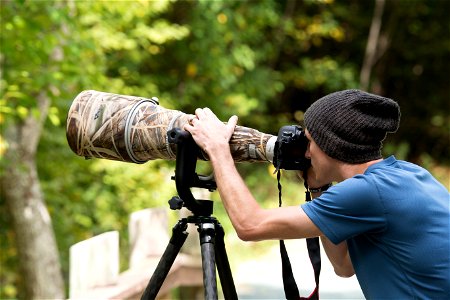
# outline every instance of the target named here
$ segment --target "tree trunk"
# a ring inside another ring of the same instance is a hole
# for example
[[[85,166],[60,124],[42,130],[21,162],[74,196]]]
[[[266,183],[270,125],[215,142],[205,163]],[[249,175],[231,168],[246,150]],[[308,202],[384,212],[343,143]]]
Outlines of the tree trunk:
[[[4,136],[8,144],[8,149],[5,154],[6,167],[0,178],[0,184],[12,219],[19,259],[24,285],[24,299],[65,299],[64,285],[57,246],[50,217],[45,204],[38,177],[35,156],[43,122],[46,117],[50,102],[45,92],[41,92],[37,97],[40,114],[39,120],[30,114],[24,121],[12,124],[5,129]]]
[[[382,18],[384,9],[385,0],[375,0],[375,8],[367,43],[363,65],[361,69],[360,78],[360,88],[367,91],[369,87],[370,83],[370,79],[372,68],[376,61],[377,57],[377,53],[381,26],[382,22]]]

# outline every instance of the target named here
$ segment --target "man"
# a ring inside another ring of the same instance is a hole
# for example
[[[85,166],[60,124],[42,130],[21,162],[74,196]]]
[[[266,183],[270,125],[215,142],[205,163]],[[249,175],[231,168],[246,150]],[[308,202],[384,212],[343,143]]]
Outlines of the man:
[[[310,142],[305,156],[311,159],[312,166],[307,173],[307,184],[313,192],[314,200],[301,206],[264,209],[259,206],[236,170],[228,144],[238,118],[233,115],[225,125],[208,108],[196,110],[196,117],[184,128],[192,134],[197,144],[209,155],[220,195],[232,223],[239,237],[244,240],[289,239],[320,236],[324,249],[338,276],[347,277],[356,275],[366,298],[412,299],[448,299],[450,295],[450,214],[448,191],[425,170],[417,165],[397,160],[393,156],[383,159],[381,155],[382,142],[388,132],[395,132],[399,126],[400,111],[396,102],[387,98],[357,90],[345,90],[328,95],[313,103],[305,113],[306,135]],[[330,182],[338,182],[331,187]]]

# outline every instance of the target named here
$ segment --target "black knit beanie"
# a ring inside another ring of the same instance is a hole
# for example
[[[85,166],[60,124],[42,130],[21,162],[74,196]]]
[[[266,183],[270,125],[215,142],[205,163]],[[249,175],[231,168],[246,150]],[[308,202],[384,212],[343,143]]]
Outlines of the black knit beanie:
[[[382,142],[385,138],[388,132],[394,132],[398,129],[400,118],[400,110],[398,104],[391,99],[358,90],[345,90],[330,94],[314,102],[306,111],[304,117],[305,125],[311,136],[318,146],[329,156],[341,161],[354,164],[361,163],[381,158],[381,154]]]

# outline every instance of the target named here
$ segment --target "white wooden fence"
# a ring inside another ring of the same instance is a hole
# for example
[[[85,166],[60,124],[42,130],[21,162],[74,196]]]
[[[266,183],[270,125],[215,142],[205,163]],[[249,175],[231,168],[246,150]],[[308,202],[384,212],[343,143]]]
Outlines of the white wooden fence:
[[[70,283],[69,295],[70,299],[139,299],[156,267],[169,241],[168,208],[153,208],[136,212],[131,215],[129,225],[130,248],[129,269],[121,273],[119,271],[119,233],[115,231],[107,232],[73,245],[70,249]],[[190,289],[190,293],[202,297],[203,276],[201,262],[200,248],[195,226],[188,226],[189,236],[174,263],[158,295],[160,299],[170,299],[170,291],[177,287],[195,287]],[[189,212],[184,209],[179,212],[184,218]]]

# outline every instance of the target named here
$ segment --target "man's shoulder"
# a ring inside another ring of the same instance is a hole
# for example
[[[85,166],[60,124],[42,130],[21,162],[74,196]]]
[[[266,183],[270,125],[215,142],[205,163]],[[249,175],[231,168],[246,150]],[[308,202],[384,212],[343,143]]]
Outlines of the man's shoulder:
[[[381,169],[387,169],[396,170],[400,172],[428,172],[427,170],[420,166],[411,162],[406,161],[397,159],[394,155],[392,155],[388,157],[377,163],[372,165],[367,169],[365,173],[369,173],[374,172]]]

